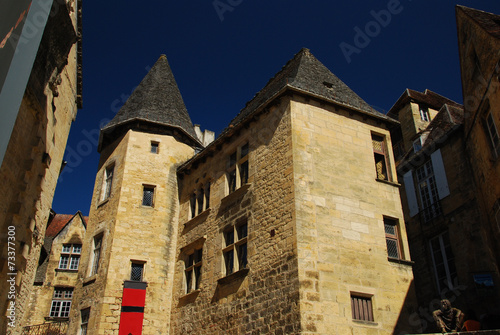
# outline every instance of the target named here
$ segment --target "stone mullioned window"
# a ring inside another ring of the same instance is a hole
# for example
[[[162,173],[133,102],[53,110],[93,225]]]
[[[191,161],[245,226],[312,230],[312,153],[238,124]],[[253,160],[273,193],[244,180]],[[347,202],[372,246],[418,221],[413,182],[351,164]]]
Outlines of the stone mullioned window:
[[[224,272],[226,276],[243,269],[247,268],[248,264],[247,253],[247,244],[248,228],[247,219],[233,226],[228,227],[224,232],[224,246],[223,250],[224,266]]]
[[[203,184],[191,195],[190,200],[190,218],[193,218],[202,213],[210,208],[210,199],[211,183],[208,181]]]
[[[82,248],[82,244],[64,244],[62,248],[58,269],[63,270],[78,270],[80,260],[80,256]]]
[[[227,172],[226,175],[227,175],[228,195],[248,182],[249,172],[249,165],[248,160],[249,146],[248,142],[236,148],[236,150],[229,157]]]

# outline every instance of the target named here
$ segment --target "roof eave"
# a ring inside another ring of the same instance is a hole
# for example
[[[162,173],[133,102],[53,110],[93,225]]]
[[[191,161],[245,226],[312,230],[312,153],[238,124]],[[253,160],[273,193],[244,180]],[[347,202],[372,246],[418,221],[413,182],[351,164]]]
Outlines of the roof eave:
[[[199,139],[194,137],[190,134],[182,127],[175,125],[158,122],[152,121],[147,119],[139,118],[133,118],[125,121],[119,122],[110,126],[107,126],[101,129],[99,139],[97,151],[100,152],[102,151],[103,134],[108,134],[112,133],[114,129],[129,123],[138,122],[142,122],[151,124],[155,125],[159,127],[172,128],[181,132],[182,133],[194,142],[194,146],[199,146],[197,147],[203,148],[203,144],[201,143]]]
[[[265,109],[266,106],[289,90],[302,94],[308,95],[314,98],[322,100],[332,104],[334,104],[359,113],[367,117],[371,117],[389,124],[396,125],[401,123],[396,120],[387,116],[372,114],[350,105],[338,101],[333,99],[329,99],[321,95],[315,94],[310,92],[293,86],[289,84],[286,84],[273,95],[249,113],[241,120],[237,123],[225,129],[216,140],[211,143],[202,151],[180,166],[176,171],[181,174],[198,160],[207,155],[207,152],[218,145],[224,143],[225,139],[230,136],[240,129],[243,125]]]

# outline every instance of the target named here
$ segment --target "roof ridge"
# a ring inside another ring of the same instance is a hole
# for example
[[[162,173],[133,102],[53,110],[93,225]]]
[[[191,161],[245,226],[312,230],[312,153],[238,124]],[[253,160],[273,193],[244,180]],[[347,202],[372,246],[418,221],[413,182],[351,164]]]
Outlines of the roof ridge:
[[[332,101],[341,105],[361,111],[379,118],[390,119],[390,118],[374,109],[360,97],[313,55],[308,48],[303,48],[293,56],[266,84],[240,111],[238,115],[231,121],[229,127],[233,126],[241,121],[280,91],[287,86],[323,99]],[[227,127],[221,134],[225,133]]]

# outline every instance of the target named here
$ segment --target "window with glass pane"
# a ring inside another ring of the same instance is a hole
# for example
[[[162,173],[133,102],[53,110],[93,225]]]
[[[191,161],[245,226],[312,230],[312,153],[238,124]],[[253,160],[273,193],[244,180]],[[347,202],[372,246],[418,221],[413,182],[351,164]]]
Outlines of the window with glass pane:
[[[236,151],[230,155],[229,160],[229,167],[227,171],[228,188],[230,194],[248,182],[249,176],[249,166],[248,159],[249,149],[249,145],[250,144],[246,143],[239,147],[238,147]]]
[[[87,335],[88,324],[89,320],[90,312],[90,308],[86,308],[86,309],[81,310],[81,318],[80,335]]]
[[[157,142],[152,141],[151,144],[151,153],[157,154],[159,151],[159,143]]]
[[[456,268],[449,238],[448,231],[437,236],[430,240],[430,244],[431,254],[438,293],[441,292],[444,287],[451,289],[454,287],[454,281],[457,276]]]
[[[104,176],[104,182],[102,195],[101,200],[104,200],[110,197],[111,193],[113,176],[114,172],[114,166],[111,166],[106,168]]]
[[[143,198],[142,205],[144,206],[153,207],[154,201],[154,195],[155,187],[151,186],[144,186],[143,189]]]
[[[416,170],[417,181],[418,185],[418,192],[420,196],[421,204],[423,208],[423,212],[424,220],[427,222],[441,214],[441,209],[439,201],[439,196],[433,169],[432,162],[430,160],[422,166]]]
[[[201,280],[201,274],[202,260],[203,248],[194,249],[191,253],[187,255],[185,262],[185,274],[186,290],[186,294],[199,289]]]
[[[202,187],[198,192],[197,197],[198,214],[200,214],[203,212],[204,208],[204,191]]]
[[[208,181],[205,187],[205,209],[209,209],[210,207],[210,189],[211,183],[209,182]]]
[[[420,109],[420,116],[422,121],[430,122],[430,116],[429,111],[427,107],[421,106]]]
[[[102,235],[101,235],[94,238],[94,244],[93,259],[91,272],[91,276],[98,273],[97,272],[99,267],[99,263],[101,251],[102,243]]]
[[[385,180],[390,181],[391,177],[389,165],[389,158],[386,147],[385,138],[384,136],[372,134],[372,143],[374,155],[376,171],[376,178],[380,180]]]
[[[73,288],[57,288],[57,286],[54,290],[53,298],[51,306],[50,317],[63,318],[68,318],[69,316],[73,293]]]
[[[192,194],[190,198],[190,210],[191,218],[194,218],[196,215],[196,194]]]
[[[384,223],[386,239],[387,249],[388,255],[390,258],[394,258],[401,259],[401,252],[399,239],[398,232],[398,221],[394,219],[384,218]]]
[[[143,277],[144,263],[139,263],[133,262],[131,265],[131,273],[130,280],[133,281],[142,281],[143,279]]]
[[[245,221],[237,225],[231,227],[224,232],[225,247],[223,249],[225,272],[226,276],[243,269],[248,266],[247,253],[247,240],[248,226],[246,221]]]
[[[80,244],[65,244],[62,249],[58,268],[66,270],[78,270],[82,245]]]

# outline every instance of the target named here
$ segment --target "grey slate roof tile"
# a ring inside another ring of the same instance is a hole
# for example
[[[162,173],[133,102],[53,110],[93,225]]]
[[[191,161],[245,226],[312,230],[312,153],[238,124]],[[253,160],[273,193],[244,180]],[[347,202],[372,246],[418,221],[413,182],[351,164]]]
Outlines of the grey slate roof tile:
[[[235,125],[241,121],[268,100],[287,86],[303,91],[310,94],[354,108],[371,115],[389,121],[393,121],[392,119],[374,109],[361,98],[336,76],[311,53],[309,49],[303,48],[271,79],[261,91],[257,93],[253,99],[243,108],[236,118],[232,120],[230,125]]]
[[[162,126],[178,127],[196,140],[197,140],[193,125],[170,67],[167,59],[165,55],[161,55],[158,60],[131,95],[116,115],[101,131],[108,132],[114,128],[125,123],[136,120],[142,120]]]

